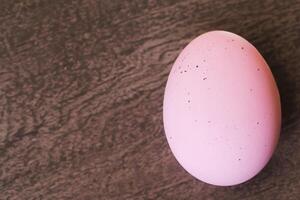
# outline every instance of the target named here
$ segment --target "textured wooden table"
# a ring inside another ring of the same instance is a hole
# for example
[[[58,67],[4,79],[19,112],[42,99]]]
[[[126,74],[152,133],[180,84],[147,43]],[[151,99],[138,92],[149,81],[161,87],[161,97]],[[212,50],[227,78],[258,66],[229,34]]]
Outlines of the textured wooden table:
[[[52,199],[73,199],[77,200],[106,199],[118,200],[131,199],[200,199],[233,200],[237,199],[292,200],[300,199],[300,1],[259,1],[232,0],[228,1],[191,0],[187,1],[153,0],[146,1],[90,0],[1,0],[0,5],[0,199]],[[164,89],[169,71],[175,59],[184,46],[195,37],[204,32],[215,29],[228,30],[244,36],[259,49],[269,64],[278,83],[282,99],[283,119],[282,133],[278,147],[271,161],[261,173],[249,182],[238,186],[221,188],[208,185],[194,179],[181,168],[172,155],[165,138],[162,121],[162,105]]]

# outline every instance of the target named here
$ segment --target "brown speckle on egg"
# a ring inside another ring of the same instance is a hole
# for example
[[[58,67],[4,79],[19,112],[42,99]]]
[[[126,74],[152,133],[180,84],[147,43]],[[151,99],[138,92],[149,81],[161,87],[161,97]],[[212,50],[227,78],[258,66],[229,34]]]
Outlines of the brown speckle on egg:
[[[207,78],[208,77],[204,77],[203,80],[206,80]]]

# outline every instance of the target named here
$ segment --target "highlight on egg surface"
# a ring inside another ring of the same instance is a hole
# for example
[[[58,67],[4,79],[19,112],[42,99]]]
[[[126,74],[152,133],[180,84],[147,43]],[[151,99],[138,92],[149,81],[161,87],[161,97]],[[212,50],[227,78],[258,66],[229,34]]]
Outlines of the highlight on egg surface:
[[[210,184],[222,186],[228,186],[242,183],[252,178],[262,170],[271,158],[279,139],[281,123],[281,110],[279,93],[271,71],[265,60],[252,44],[236,34],[224,31],[212,31],[201,35],[189,43],[182,51],[176,60],[170,72],[165,91],[163,107],[163,116],[165,132],[169,145],[176,159],[186,171],[198,179]]]

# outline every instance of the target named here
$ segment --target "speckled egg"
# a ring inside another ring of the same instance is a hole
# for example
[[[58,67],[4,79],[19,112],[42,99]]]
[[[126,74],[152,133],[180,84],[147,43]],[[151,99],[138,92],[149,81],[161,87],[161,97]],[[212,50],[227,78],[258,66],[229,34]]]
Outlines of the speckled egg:
[[[176,159],[186,171],[198,179],[210,184],[222,186],[228,186],[242,183],[250,179],[260,172],[269,161],[275,149],[279,138],[281,123],[281,110],[279,93],[273,76],[265,60],[252,44],[243,38],[235,34],[224,31],[212,31],[201,35],[193,40],[185,47],[176,60],[169,75],[164,97],[163,115],[165,132],[169,145]]]

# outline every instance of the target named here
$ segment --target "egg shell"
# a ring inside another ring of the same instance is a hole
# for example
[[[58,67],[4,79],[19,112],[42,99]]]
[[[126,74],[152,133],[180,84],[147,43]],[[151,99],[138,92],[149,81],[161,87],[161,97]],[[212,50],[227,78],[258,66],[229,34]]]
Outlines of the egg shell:
[[[177,58],[170,72],[165,91],[163,107],[163,116],[165,132],[170,148],[180,165],[189,173],[200,180],[213,185],[228,186],[242,183],[250,179],[260,172],[269,161],[275,149],[280,135],[281,117],[280,96],[273,76],[265,60],[252,44],[243,38],[235,34],[224,31],[211,31],[199,36],[187,45]]]

